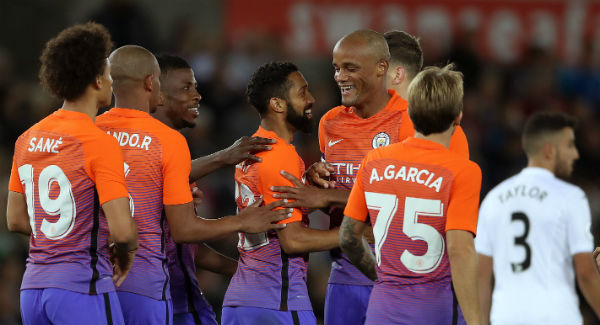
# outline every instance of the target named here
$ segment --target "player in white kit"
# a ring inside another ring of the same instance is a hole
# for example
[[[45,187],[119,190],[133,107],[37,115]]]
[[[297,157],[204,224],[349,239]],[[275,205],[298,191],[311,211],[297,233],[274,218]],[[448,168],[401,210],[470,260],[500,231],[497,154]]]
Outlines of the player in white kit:
[[[579,157],[575,144],[574,128],[575,120],[565,114],[555,113],[539,113],[532,116],[526,124],[522,139],[523,146],[528,158],[528,166],[518,174],[507,179],[490,191],[482,203],[480,209],[478,229],[475,244],[479,256],[480,286],[480,297],[484,320],[493,324],[583,324],[575,287],[575,276],[583,294],[596,314],[600,316],[600,277],[596,271],[591,252],[594,247],[593,237],[590,232],[591,220],[590,208],[584,191],[578,187],[560,179],[571,176],[574,161]]]

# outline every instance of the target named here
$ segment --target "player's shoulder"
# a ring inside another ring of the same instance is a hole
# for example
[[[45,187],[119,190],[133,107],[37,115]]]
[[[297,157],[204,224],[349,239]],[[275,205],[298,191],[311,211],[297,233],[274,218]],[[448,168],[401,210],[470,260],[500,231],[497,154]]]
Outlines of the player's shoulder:
[[[478,175],[481,179],[481,174],[482,174],[480,166],[476,162],[472,161],[460,154],[454,151],[450,150],[444,150],[440,152],[440,160],[443,160],[449,169],[455,173],[467,173],[467,175]]]
[[[330,121],[340,116],[340,114],[344,112],[348,109],[347,107],[343,105],[339,105],[331,109],[327,112],[321,117],[320,123],[324,123],[328,121]]]
[[[583,189],[576,185],[564,180],[554,176],[551,180],[553,187],[556,188],[556,192],[562,196],[569,199],[572,198],[577,198],[586,197],[585,191]]]

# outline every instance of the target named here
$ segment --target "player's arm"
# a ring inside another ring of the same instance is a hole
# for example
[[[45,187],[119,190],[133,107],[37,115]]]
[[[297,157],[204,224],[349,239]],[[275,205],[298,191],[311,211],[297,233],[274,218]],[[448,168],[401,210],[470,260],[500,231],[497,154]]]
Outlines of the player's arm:
[[[260,206],[263,200],[259,199],[251,205],[239,212],[237,215],[227,216],[217,219],[208,219],[197,217],[194,210],[192,201],[183,204],[167,205],[164,206],[165,212],[172,236],[175,242],[180,243],[200,243],[206,241],[218,239],[235,232],[256,233],[285,228],[285,224],[273,224],[289,217],[292,209],[273,209],[283,206],[284,202],[280,200],[265,206]]]
[[[446,234],[447,248],[451,271],[453,284],[456,295],[467,324],[482,324],[481,311],[479,304],[479,294],[477,281],[472,280],[478,278],[478,273],[477,256],[474,245],[473,235],[471,232],[463,230],[448,230]]]
[[[280,243],[282,248],[286,254],[291,255],[312,252],[328,250],[339,247],[338,238],[338,229],[322,230],[308,228],[303,226],[298,220],[294,222],[288,223],[286,228],[277,231]]]
[[[111,243],[111,260],[114,265],[114,271],[113,280],[116,281],[116,286],[120,286],[127,276],[132,265],[138,246],[138,235],[137,226],[131,214],[129,196],[125,180],[124,163],[121,148],[114,138],[103,133],[94,143],[87,143],[84,147],[85,157],[85,169],[95,183],[99,202],[104,212],[108,225]]]
[[[348,257],[353,264],[366,276],[373,281],[377,280],[376,268],[375,267],[376,261],[366,240],[363,240],[363,234],[368,225],[364,222],[356,220],[345,215],[339,233],[339,244],[342,250]]]
[[[7,206],[7,226],[9,231],[14,232],[18,232],[29,236],[32,232],[28,214],[26,199],[24,194],[19,192],[9,191],[8,195]]]
[[[198,158],[192,160],[190,177],[189,178],[190,183],[195,181],[209,174],[222,167],[230,165],[234,165],[245,160],[250,160],[259,162],[262,159],[252,154],[262,151],[272,149],[269,145],[275,143],[275,140],[261,137],[250,137],[244,136],[233,143],[230,147],[214,153],[210,155]]]
[[[490,318],[491,302],[493,287],[494,278],[493,277],[493,258],[489,256],[481,254],[478,254],[479,274],[479,295],[483,324],[490,324]]]
[[[481,185],[481,171],[475,163],[466,162],[462,168],[458,171],[451,186],[450,199],[448,205],[445,232],[446,230],[447,251],[449,259],[453,285],[457,298],[467,324],[482,324],[480,301],[479,300],[477,254],[474,242],[474,235],[477,231],[478,208]]]
[[[274,194],[274,197],[284,199],[288,199],[292,200],[285,206],[297,208],[302,207],[310,209],[320,209],[335,205],[340,206],[345,206],[349,197],[350,191],[331,188],[320,188],[315,186],[303,184],[298,178],[283,169],[280,173],[295,186],[274,186],[271,190],[278,193]]]
[[[573,254],[573,258],[577,282],[585,298],[595,313],[597,317],[600,317],[600,276],[596,270],[594,259],[592,255],[588,252]]]
[[[231,258],[221,254],[205,244],[200,244],[202,245],[198,245],[198,250],[195,258],[195,262],[198,267],[209,271],[231,277],[234,275],[237,269],[237,261]]]
[[[111,260],[115,266],[113,278],[117,287],[121,285],[127,276],[133,263],[138,246],[138,233],[137,226],[134,220],[131,216],[130,206],[128,197],[122,197],[110,200],[102,204],[102,208],[106,217],[111,239],[113,242],[111,245]]]

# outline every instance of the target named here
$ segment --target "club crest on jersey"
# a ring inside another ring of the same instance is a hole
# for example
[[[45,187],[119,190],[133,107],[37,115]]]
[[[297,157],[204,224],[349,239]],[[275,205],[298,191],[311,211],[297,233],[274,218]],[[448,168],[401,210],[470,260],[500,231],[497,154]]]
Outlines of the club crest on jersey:
[[[383,132],[381,132],[376,135],[375,136],[372,141],[372,146],[374,149],[386,146],[390,144],[390,137],[387,133]]]

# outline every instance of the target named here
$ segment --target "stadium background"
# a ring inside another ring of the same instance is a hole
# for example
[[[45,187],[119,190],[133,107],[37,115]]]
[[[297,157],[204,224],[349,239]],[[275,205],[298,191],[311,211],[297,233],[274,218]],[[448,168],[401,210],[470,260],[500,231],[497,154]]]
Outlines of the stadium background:
[[[576,164],[573,182],[584,188],[592,206],[594,237],[600,236],[600,69],[600,1],[524,0],[520,1],[464,0],[447,1],[341,0],[255,0],[177,0],[163,1],[141,0],[61,0],[6,0],[0,2],[0,210],[3,216],[0,220],[0,324],[18,324],[19,287],[27,251],[27,241],[24,236],[7,233],[5,219],[7,187],[14,141],[26,129],[62,104],[41,88],[37,79],[38,58],[44,43],[64,28],[75,23],[93,20],[105,24],[110,30],[116,45],[139,44],[157,53],[172,53],[185,57],[192,65],[203,97],[197,128],[184,131],[194,158],[226,147],[241,136],[253,134],[259,117],[246,103],[243,93],[250,74],[263,62],[280,59],[291,60],[299,65],[316,100],[313,112],[316,121],[330,108],[339,103],[339,92],[334,82],[330,50],[340,37],[358,28],[371,28],[381,32],[391,29],[406,30],[420,37],[426,65],[440,65],[452,60],[465,75],[464,129],[470,144],[471,156],[483,169],[483,195],[501,180],[517,172],[527,163],[520,147],[520,133],[524,121],[532,112],[544,110],[562,111],[578,116],[580,123],[576,136],[581,158]],[[218,216],[234,213],[233,168],[225,168],[199,182],[204,194],[204,208],[209,215]],[[322,318],[323,302],[330,263],[326,253],[311,254],[309,289],[317,317]],[[201,286],[218,313],[229,279],[207,272],[199,272]],[[308,166],[320,158],[315,127],[313,135],[296,135],[295,145]],[[225,254],[236,256],[236,236],[212,244]],[[312,214],[311,219],[315,227],[327,227],[329,221],[321,214]],[[588,308],[583,305],[586,323],[598,322]]]

